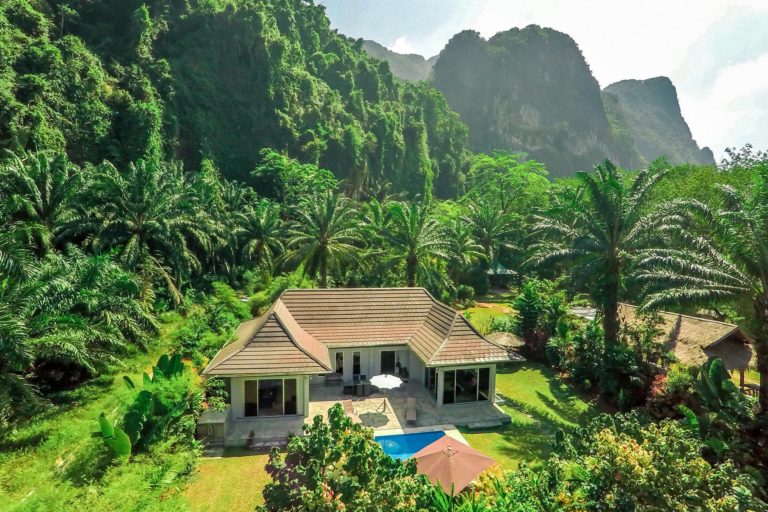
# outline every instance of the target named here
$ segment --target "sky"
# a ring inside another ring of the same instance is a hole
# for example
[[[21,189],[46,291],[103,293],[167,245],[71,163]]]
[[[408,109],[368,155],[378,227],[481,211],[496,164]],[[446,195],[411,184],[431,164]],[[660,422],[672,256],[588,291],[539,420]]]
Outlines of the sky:
[[[749,142],[757,149],[768,149],[768,0],[401,0],[317,0],[324,5],[332,26],[348,36],[372,39],[396,52],[421,54],[427,57],[438,54],[453,34],[465,29],[477,30],[486,39],[499,31],[536,24],[565,32],[577,42],[601,87],[623,79],[643,79],[668,75],[676,86],[683,114],[699,146],[709,146],[719,161],[726,147],[740,147]]]

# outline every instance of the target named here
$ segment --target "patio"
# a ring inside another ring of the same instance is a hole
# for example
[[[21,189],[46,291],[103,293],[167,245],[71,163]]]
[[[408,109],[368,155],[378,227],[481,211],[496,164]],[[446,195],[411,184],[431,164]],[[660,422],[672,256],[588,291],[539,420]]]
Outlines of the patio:
[[[329,408],[335,404],[350,401],[354,412],[362,424],[378,432],[396,433],[439,427],[443,430],[457,427],[478,428],[491,428],[501,426],[510,422],[509,416],[494,403],[479,403],[457,404],[438,408],[434,400],[420,382],[411,382],[389,391],[385,394],[377,393],[364,398],[344,394],[342,385],[310,385],[309,414],[305,417],[295,416],[231,420],[227,422],[226,444],[230,446],[247,444],[251,440],[258,443],[277,443],[287,438],[289,434],[301,434],[302,423],[310,423],[315,416],[320,415],[326,416]],[[410,426],[405,422],[406,402],[407,397],[413,397],[416,403],[417,421]],[[386,408],[382,407],[386,401]]]

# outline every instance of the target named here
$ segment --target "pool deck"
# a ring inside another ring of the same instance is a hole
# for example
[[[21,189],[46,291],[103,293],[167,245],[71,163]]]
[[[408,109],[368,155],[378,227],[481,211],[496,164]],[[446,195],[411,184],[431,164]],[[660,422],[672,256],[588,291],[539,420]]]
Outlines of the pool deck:
[[[328,410],[335,404],[350,401],[355,415],[363,425],[374,429],[376,435],[390,435],[406,433],[442,430],[455,439],[467,443],[456,427],[481,428],[500,426],[510,422],[510,417],[494,404],[487,402],[449,405],[438,407],[425,388],[418,382],[404,383],[400,388],[362,398],[344,394],[341,386],[310,385],[309,414],[305,417],[296,416],[291,417],[258,418],[243,420],[228,421],[227,426],[226,444],[233,446],[246,444],[251,439],[256,442],[276,442],[286,439],[290,434],[301,435],[303,423],[310,423],[316,415],[327,417]],[[413,426],[405,422],[406,400],[409,396],[416,400],[417,420]]]

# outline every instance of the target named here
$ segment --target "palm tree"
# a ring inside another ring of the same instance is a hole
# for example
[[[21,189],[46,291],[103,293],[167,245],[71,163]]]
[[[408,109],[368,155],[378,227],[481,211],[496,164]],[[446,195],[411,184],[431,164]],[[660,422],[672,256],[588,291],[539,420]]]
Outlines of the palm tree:
[[[444,261],[448,260],[448,243],[444,230],[437,220],[430,213],[428,206],[415,203],[408,204],[401,202],[393,202],[390,208],[391,222],[388,230],[382,233],[383,239],[389,245],[390,263],[404,263],[406,272],[406,286],[411,287],[416,286],[417,279],[423,283],[433,280],[431,274],[435,267],[433,260],[438,259]]]
[[[284,249],[283,238],[283,227],[280,215],[280,206],[265,199],[257,201],[255,206],[246,207],[240,227],[239,237],[244,257],[257,266],[268,270],[272,269],[274,260]]]
[[[329,271],[338,268],[344,263],[350,261],[362,245],[361,226],[355,210],[349,200],[335,193],[329,191],[303,201],[297,210],[297,219],[291,223],[287,231],[286,251],[283,261],[304,264],[304,274],[314,278],[320,273],[320,287],[327,288]]]
[[[476,261],[483,260],[487,257],[483,247],[474,240],[473,233],[473,227],[461,218],[455,218],[450,224],[447,229],[447,234],[449,246],[449,250],[452,266],[454,270],[451,274],[452,281],[456,282],[459,274]]]
[[[93,373],[111,363],[119,363],[118,354],[124,351],[128,342],[143,346],[147,334],[157,334],[158,330],[150,305],[141,300],[141,284],[139,280],[105,255],[88,256],[73,247],[68,247],[66,256],[49,256],[34,277],[32,288],[44,289],[48,301],[27,312],[26,321],[33,348],[36,365],[51,362],[55,364],[75,364]]]
[[[482,202],[469,204],[469,211],[464,220],[472,227],[475,239],[482,248],[486,262],[489,267],[496,263],[502,249],[514,250],[516,246],[511,242],[514,235],[513,217],[487,200]]]
[[[20,374],[31,364],[32,357],[24,311],[33,302],[32,298],[16,293],[17,283],[26,281],[33,270],[29,251],[14,238],[12,230],[0,232],[0,354],[0,402],[6,401],[10,403],[15,396],[27,394],[29,390]],[[2,411],[0,411],[0,420],[2,420]],[[4,394],[10,395],[3,399]]]
[[[669,246],[661,249],[648,250],[641,261],[641,280],[647,284],[647,299],[644,307],[649,309],[673,305],[709,305],[731,299],[737,306],[746,307],[742,312],[751,322],[750,330],[753,335],[760,381],[759,403],[762,414],[768,414],[768,164],[755,165],[756,180],[751,190],[745,195],[728,186],[718,185],[724,199],[723,207],[717,210],[693,199],[678,200],[666,206],[666,215],[658,221],[669,238]]]
[[[95,248],[105,250],[117,247],[119,260],[129,270],[138,272],[143,281],[144,295],[150,294],[154,279],[161,278],[175,303],[181,302],[179,279],[201,269],[200,262],[192,246],[198,247],[202,251],[211,251],[215,231],[211,217],[201,210],[180,167],[164,165],[141,160],[129,166],[127,172],[121,174],[113,167],[105,165],[96,175],[93,190],[95,196],[90,220],[79,219],[72,226],[71,230],[91,232],[95,235],[92,242]]]
[[[29,241],[36,246],[38,254],[42,255],[52,248],[66,225],[78,215],[76,198],[84,186],[83,172],[68,162],[65,154],[52,155],[45,152],[19,154],[12,154],[9,161],[0,168],[0,190],[8,195],[7,214],[16,221],[22,223],[21,229],[28,235]]]
[[[601,311],[606,348],[616,345],[619,338],[618,302],[626,281],[633,271],[633,265],[642,249],[647,247],[655,225],[655,214],[646,213],[648,193],[661,178],[665,172],[647,170],[641,171],[631,178],[623,176],[609,160],[595,167],[595,173],[577,173],[578,182],[585,190],[580,208],[572,212],[574,217],[570,222],[564,219],[539,216],[534,219],[534,233],[543,237],[543,241],[534,246],[534,255],[528,262],[537,266],[566,261],[572,265],[571,278],[575,289],[586,288]]]

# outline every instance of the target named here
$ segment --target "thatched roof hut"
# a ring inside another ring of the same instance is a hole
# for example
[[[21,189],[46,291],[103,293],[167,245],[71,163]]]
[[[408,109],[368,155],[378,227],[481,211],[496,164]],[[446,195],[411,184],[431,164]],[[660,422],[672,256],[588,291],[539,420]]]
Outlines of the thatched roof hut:
[[[735,325],[705,318],[660,311],[655,313],[661,317],[662,323],[658,326],[663,333],[659,337],[658,341],[665,344],[681,363],[688,365],[700,365],[712,357],[718,357],[722,359],[728,370],[735,370],[741,373],[749,366],[753,358],[751,340]],[[619,315],[622,323],[634,324],[642,321],[636,306],[625,304],[619,304]]]
[[[486,335],[486,339],[496,344],[509,349],[519,349],[525,346],[525,342],[518,336],[512,333],[499,331],[500,332],[494,332]]]

